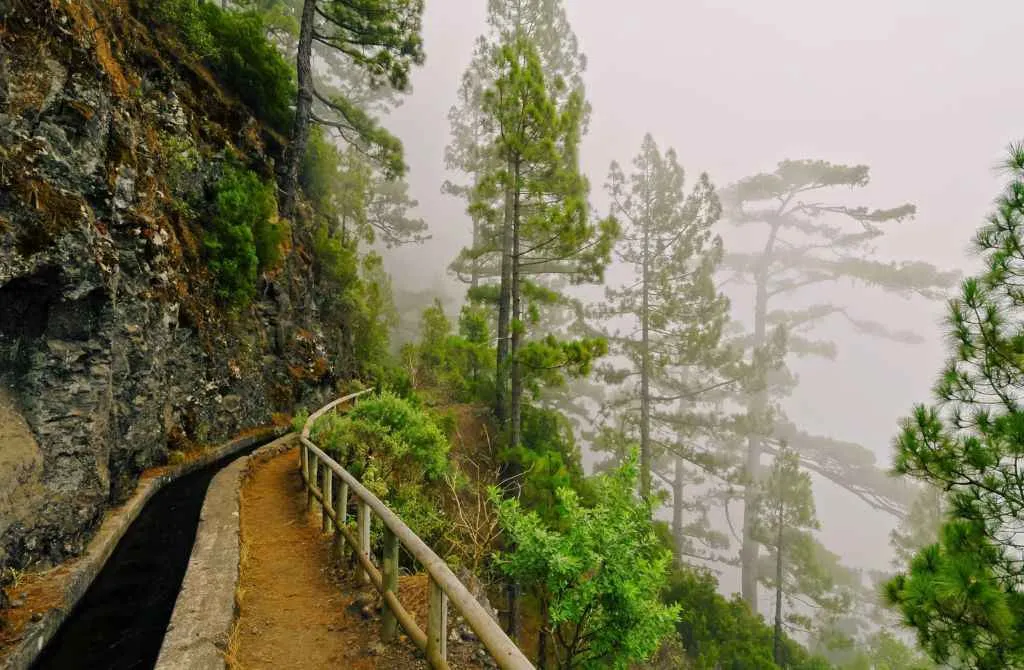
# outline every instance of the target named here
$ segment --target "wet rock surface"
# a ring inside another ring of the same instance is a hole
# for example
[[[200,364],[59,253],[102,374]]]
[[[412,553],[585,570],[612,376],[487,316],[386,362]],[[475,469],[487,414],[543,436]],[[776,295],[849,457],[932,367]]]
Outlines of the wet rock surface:
[[[316,323],[288,306],[306,304],[304,299],[285,300],[273,283],[262,284],[256,304],[233,314],[218,304],[202,256],[203,214],[181,204],[209,193],[230,153],[237,155],[255,170],[272,175],[272,152],[243,109],[223,95],[196,64],[163,61],[158,39],[124,13],[123,2],[56,1],[44,3],[0,3],[0,9],[11,19],[0,49],[0,410],[12,418],[0,422],[0,568],[53,564],[80,553],[105,509],[128,496],[142,470],[166,462],[169,449],[185,450],[224,440],[248,427],[269,424],[275,411],[289,411],[296,402],[315,401],[329,394],[330,369],[313,357],[331,358]],[[319,376],[297,379],[293,369],[323,371]]]

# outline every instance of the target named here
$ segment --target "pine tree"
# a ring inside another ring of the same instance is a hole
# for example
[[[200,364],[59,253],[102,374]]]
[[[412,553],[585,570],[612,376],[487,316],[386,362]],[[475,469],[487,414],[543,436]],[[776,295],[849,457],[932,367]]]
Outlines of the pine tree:
[[[494,62],[500,75],[484,94],[483,109],[497,129],[491,165],[500,166],[483,175],[474,190],[472,212],[489,220],[501,230],[502,250],[498,305],[495,412],[507,436],[503,477],[513,495],[520,485],[515,451],[520,447],[524,385],[532,371],[571,367],[585,372],[594,356],[602,354],[603,343],[594,341],[558,342],[551,336],[524,347],[527,319],[537,303],[553,301],[552,293],[536,285],[530,278],[551,274],[564,274],[576,281],[600,281],[617,230],[613,219],[594,224],[590,219],[586,198],[590,186],[577,165],[581,114],[584,107],[581,92],[574,92],[561,107],[548,90],[558,91],[564,85],[560,79],[546,80],[535,46],[521,34],[502,47]],[[497,211],[492,204],[501,197],[504,206]]]
[[[672,148],[663,154],[649,133],[633,162],[634,170],[628,176],[617,163],[612,163],[607,188],[613,204],[613,214],[623,222],[624,232],[616,248],[616,257],[632,270],[622,287],[606,289],[606,302],[595,311],[601,320],[625,321],[625,329],[606,334],[613,353],[626,363],[603,365],[602,378],[620,387],[618,396],[608,400],[608,407],[627,421],[627,440],[638,439],[640,456],[640,495],[645,498],[651,497],[653,471],[672,485],[674,534],[678,559],[685,542],[683,483],[693,479],[687,464],[721,476],[726,465],[698,445],[703,434],[722,428],[724,416],[707,399],[714,391],[739,382],[745,372],[739,361],[740,349],[726,346],[722,331],[728,319],[729,302],[715,287],[714,274],[723,255],[721,239],[711,231],[722,210],[708,175],[700,174],[689,195],[684,194],[684,172]]]
[[[892,564],[898,568],[909,563],[915,554],[926,546],[933,544],[938,540],[939,532],[948,506],[942,491],[933,485],[926,484],[920,488],[910,507],[908,514],[890,534],[890,543],[896,553]]]
[[[915,214],[915,206],[906,204],[889,209],[873,209],[827,201],[829,194],[836,188],[861,188],[869,184],[868,166],[848,166],[813,160],[782,161],[774,172],[747,177],[723,192],[723,204],[730,220],[751,235],[754,225],[766,232],[760,251],[727,254],[723,265],[731,271],[730,280],[752,284],[755,291],[753,330],[745,342],[755,352],[766,346],[770,327],[781,324],[787,328],[787,348],[793,355],[835,357],[835,344],[809,336],[814,327],[831,317],[842,318],[858,332],[901,342],[921,341],[916,334],[892,330],[884,324],[856,317],[841,304],[823,303],[799,310],[772,309],[772,302],[816,285],[847,280],[905,296],[918,295],[933,299],[940,294],[936,289],[949,286],[957,277],[920,262],[888,263],[868,259],[874,251],[872,244],[884,234],[884,226],[906,220]],[[805,465],[884,510],[902,512],[907,503],[907,496],[893,501],[891,487],[874,488],[882,479],[870,450],[844,442],[840,451],[836,443],[786,426],[776,404],[794,386],[794,380],[783,370],[765,379],[760,391],[745,396],[750,430],[746,458],[746,478],[755,483],[760,476],[762,452],[774,452],[780,438],[785,438],[801,454]],[[743,546],[741,552],[743,598],[756,610],[758,545],[751,535],[753,486],[744,495]]]
[[[819,528],[809,475],[800,469],[799,456],[784,445],[776,456],[768,477],[757,486],[755,514],[752,531],[755,538],[769,550],[773,571],[762,575],[762,581],[775,592],[774,651],[776,663],[782,664],[783,618],[783,605],[784,599],[792,608],[794,595],[809,594],[816,602],[831,609],[841,609],[844,605],[842,597],[833,594],[834,585],[828,571],[823,564],[822,549],[810,532]],[[789,621],[803,621],[805,617],[790,613]]]
[[[374,152],[361,135],[352,128],[344,127],[335,132],[343,141],[341,167],[352,173],[329,177],[337,183],[330,193],[311,197],[315,204],[323,205],[332,199],[359,199],[364,202],[368,213],[365,221],[366,239],[372,243],[378,235],[388,247],[429,240],[426,222],[409,214],[419,203],[408,194],[409,184],[393,171],[393,156],[387,152]],[[320,99],[341,100],[366,114],[365,119],[388,145],[399,146],[384,134],[373,117],[390,111],[401,105],[410,86],[399,92],[387,81],[376,80],[371,72],[325,41],[314,41],[312,49],[314,86],[319,95],[313,101],[313,114],[326,120],[332,116],[331,106]],[[247,4],[260,12],[282,50],[292,58],[296,57],[303,0],[253,0]],[[322,143],[333,144],[332,125],[312,127],[305,163],[309,163],[309,154],[317,154],[329,148]],[[347,193],[353,181],[368,182],[353,193]],[[320,169],[333,170],[333,162]],[[320,212],[327,217],[331,212]]]
[[[960,297],[949,302],[949,322],[953,350],[935,388],[936,405],[917,405],[896,440],[895,471],[944,490],[949,515],[942,525],[938,541],[919,550],[906,567],[907,572],[894,578],[886,587],[887,598],[900,609],[907,624],[916,629],[919,644],[937,662],[962,667],[989,669],[1024,666],[1024,564],[1021,560],[1024,545],[1019,532],[1024,511],[1024,480],[1020,468],[1024,442],[1021,390],[1024,385],[1024,325],[1020,285],[1024,265],[1024,145],[1012,146],[1007,166],[1011,178],[987,224],[980,229],[975,243],[986,264],[984,273],[963,282]]]
[[[482,109],[484,93],[500,74],[495,68],[496,57],[502,46],[519,35],[529,39],[536,46],[544,75],[549,81],[562,80],[561,90],[549,90],[557,105],[567,104],[570,94],[583,91],[582,74],[586,66],[585,57],[579,52],[577,39],[569,23],[561,0],[488,0],[487,33],[478,38],[471,61],[461,80],[457,103],[449,112],[452,139],[446,150],[446,167],[463,175],[462,181],[446,181],[443,187],[445,192],[468,201],[479,196],[476,187],[483,174],[501,167],[489,163],[494,157],[487,149],[494,143],[497,130]],[[452,271],[473,288],[500,275],[501,240],[499,231],[485,219],[471,211],[472,237],[470,246],[462,250],[451,266]],[[585,98],[579,113],[580,133],[584,135],[591,110]]]
[[[387,174],[400,176],[405,169],[400,142],[377,125],[373,117],[344,95],[331,96],[316,87],[312,59],[314,43],[322,44],[340,53],[367,76],[371,87],[388,82],[396,91],[407,88],[410,68],[424,61],[421,34],[422,0],[304,0],[299,21],[300,30],[296,47],[298,94],[290,143],[281,167],[281,214],[289,218],[293,213],[300,174],[312,124],[332,128],[347,142],[361,148],[375,158],[384,167]]]
[[[409,196],[407,182],[383,180],[366,159],[356,148],[350,146],[340,151],[328,138],[322,128],[313,128],[300,179],[304,192],[313,206],[314,213],[324,221],[347,243],[365,242],[371,244],[379,240],[387,247],[420,242],[428,238],[426,222],[421,218],[412,216],[409,212],[418,206],[418,202]]]

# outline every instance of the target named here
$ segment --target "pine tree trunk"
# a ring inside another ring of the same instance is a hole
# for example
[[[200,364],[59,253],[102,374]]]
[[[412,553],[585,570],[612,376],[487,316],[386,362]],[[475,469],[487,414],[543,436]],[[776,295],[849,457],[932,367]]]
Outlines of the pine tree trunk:
[[[281,217],[291,219],[294,213],[297,195],[300,170],[308,142],[311,122],[314,84],[311,60],[314,30],[314,23],[317,0],[304,0],[301,19],[300,32],[297,49],[297,77],[298,89],[292,134],[280,174],[282,194],[280,205]]]
[[[501,275],[500,280],[498,306],[495,406],[494,411],[500,429],[504,429],[508,416],[507,399],[508,401],[510,333],[512,265],[514,190],[514,184],[506,184],[504,193],[505,203],[502,233]],[[513,171],[513,162],[510,157],[507,166],[509,176]]]
[[[479,265],[480,261],[479,257],[476,257],[471,260],[470,271],[470,290],[476,289],[479,284],[480,269]],[[480,228],[481,224],[475,215],[472,219],[472,249],[477,250],[480,242]]]
[[[523,390],[521,365],[518,354],[521,346],[522,334],[522,316],[519,249],[520,241],[519,221],[520,217],[519,198],[520,167],[517,160],[514,166],[513,175],[513,183],[516,187],[513,193],[512,218],[511,281],[511,299],[510,348],[508,358],[510,365],[510,409],[508,439],[508,445],[511,450],[517,449],[520,443],[521,429],[522,396]],[[520,586],[516,581],[509,584],[508,598],[509,610],[509,636],[515,641],[519,641],[521,625],[520,604]],[[506,464],[506,479],[510,481],[506,489],[518,497],[521,490],[521,469],[518,463],[513,461]]]
[[[505,228],[503,233],[502,282],[499,299],[498,334],[498,371],[497,414],[502,428],[508,430],[508,447],[513,450],[519,443],[522,412],[522,375],[515,357],[519,347],[519,334],[512,327],[512,322],[517,319],[520,308],[519,283],[519,230],[519,161],[509,160],[509,174],[513,178],[505,191]],[[519,612],[520,588],[518,582],[510,581],[506,589],[508,604],[508,636],[518,642],[521,616]],[[519,496],[521,469],[516,461],[504,461],[502,465],[502,486],[505,496]],[[510,391],[506,397],[506,388]]]
[[[763,447],[763,440],[761,434],[753,433],[748,438],[746,465],[745,470],[748,480],[744,495],[743,541],[741,552],[741,590],[743,599],[756,614],[758,610],[758,587],[757,560],[759,553],[759,544],[753,536],[753,524],[756,513],[756,489],[755,485],[760,473],[760,460]],[[754,348],[763,347],[765,342],[766,292],[763,283],[758,281],[755,319]],[[751,416],[759,417],[763,414],[767,401],[766,394],[762,391],[757,391],[748,404],[748,412]]]
[[[538,637],[538,647],[537,670],[546,670],[547,666],[547,648],[549,641],[549,633],[550,621],[549,604],[547,598],[542,598],[541,603],[541,616],[540,627]]]
[[[681,564],[683,555],[684,533],[683,529],[684,519],[683,496],[685,461],[678,455],[675,460],[675,470],[673,484],[673,531],[676,564]]]
[[[641,384],[640,393],[641,399],[640,444],[640,496],[646,500],[651,495],[651,477],[652,459],[650,433],[650,379],[651,373],[649,331],[650,325],[649,313],[650,301],[649,291],[650,267],[650,244],[649,219],[644,222],[642,261],[641,336],[640,350],[641,360]]]
[[[783,526],[782,507],[780,503],[777,521],[778,528],[776,572],[776,593],[773,650],[775,663],[782,666],[782,649],[781,642],[782,630],[783,560]]]
[[[745,472],[749,480],[744,493],[743,542],[741,550],[741,593],[744,600],[756,614],[759,610],[757,561],[759,553],[759,544],[753,536],[753,523],[755,515],[756,491],[753,484],[760,479],[760,461],[763,448],[763,437],[756,427],[754,432],[748,436],[746,467]],[[753,341],[752,346],[755,351],[765,346],[767,339],[768,276],[767,270],[781,221],[775,221],[772,226],[761,260],[761,266],[757,275]],[[757,422],[762,420],[768,404],[767,390],[761,390],[753,394],[748,404],[748,416],[754,417]]]

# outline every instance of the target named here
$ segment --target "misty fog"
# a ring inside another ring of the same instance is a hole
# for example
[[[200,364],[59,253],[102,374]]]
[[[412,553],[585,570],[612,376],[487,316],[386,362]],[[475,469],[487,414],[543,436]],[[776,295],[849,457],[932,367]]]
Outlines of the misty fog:
[[[591,199],[597,213],[608,212],[604,183],[612,159],[628,164],[645,132],[651,132],[662,148],[675,147],[689,180],[706,170],[718,188],[757,171],[771,172],[779,160],[807,158],[871,166],[871,184],[850,197],[871,206],[918,205],[914,220],[893,225],[878,245],[879,252],[894,259],[924,260],[945,269],[974,270],[969,252],[971,235],[987,213],[1000,177],[995,168],[1007,142],[1021,134],[1016,110],[1024,98],[1018,79],[1014,27],[1024,20],[1024,4],[989,2],[983,7],[941,0],[870,0],[852,5],[791,0],[770,3],[736,0],[678,3],[665,0],[635,0],[625,5],[601,0],[567,0],[568,14],[589,63],[584,77],[594,113],[583,145],[582,166],[591,181]],[[941,326],[945,305],[916,298],[902,299],[841,282],[828,285],[828,294],[807,296],[847,304],[858,314],[922,335],[923,345],[900,345],[853,334],[840,318],[831,320],[820,332],[838,342],[837,360],[796,360],[800,384],[784,405],[791,418],[809,431],[862,444],[874,450],[880,467],[889,468],[891,440],[901,419],[915,402],[925,400],[944,356]],[[458,304],[466,288],[447,274],[446,267],[470,234],[463,203],[440,192],[446,174],[442,155],[449,138],[447,115],[477,35],[484,30],[485,3],[468,0],[428,1],[423,29],[428,61],[413,74],[413,91],[386,122],[405,143],[411,191],[434,236],[422,247],[392,250],[385,255],[397,289],[431,290]],[[885,569],[892,557],[887,537],[896,520],[815,477],[822,541],[853,567]],[[749,295],[727,286],[737,318],[745,320]],[[743,244],[733,229],[719,225],[728,249]]]

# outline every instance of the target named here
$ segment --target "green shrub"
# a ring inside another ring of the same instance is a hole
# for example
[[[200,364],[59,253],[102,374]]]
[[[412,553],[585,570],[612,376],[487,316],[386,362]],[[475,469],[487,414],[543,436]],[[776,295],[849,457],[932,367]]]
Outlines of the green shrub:
[[[438,483],[448,470],[449,442],[433,417],[415,403],[386,391],[377,396],[363,399],[345,415],[328,414],[318,420],[311,431],[312,440],[340,463],[395,511],[420,537],[429,542],[437,536],[443,524],[432,486]]]
[[[666,602],[682,605],[681,616],[676,625],[692,667],[698,670],[774,670],[779,667],[773,660],[773,628],[760,616],[752,612],[737,594],[730,600],[718,594],[716,578],[708,572],[684,565],[673,572],[663,597]],[[826,670],[831,667],[824,659],[813,655],[788,636],[783,641],[783,667],[795,670]]]
[[[424,310],[421,317],[419,343],[404,346],[401,356],[419,385],[434,386],[454,400],[466,402],[489,401],[494,392],[494,356],[486,311],[478,306],[465,305],[460,314],[458,335],[452,333],[452,325],[445,314],[440,300],[435,300],[433,305]]]
[[[278,130],[284,131],[292,121],[291,107],[296,91],[293,69],[274,45],[267,40],[264,20],[256,11],[225,11],[213,3],[190,0],[146,0],[140,3],[141,12],[156,23],[172,27],[183,43],[197,55],[229,90],[251,108],[256,116]]]
[[[309,412],[306,408],[301,408],[294,414],[291,424],[292,430],[297,433],[301,433],[309,417]]]
[[[141,12],[154,20],[157,24],[168,24],[176,28],[180,39],[201,58],[207,58],[217,53],[217,45],[206,22],[205,3],[194,0],[148,0],[139,3]]]
[[[503,449],[503,458],[519,465],[524,474],[521,498],[525,508],[538,511],[544,519],[550,521],[557,502],[557,491],[562,488],[569,488],[582,496],[586,502],[591,502],[581,463],[580,453],[571,425],[565,415],[560,412],[528,404],[523,404],[521,424],[522,430],[520,447],[513,450]]]
[[[258,272],[274,266],[280,259],[280,245],[285,233],[283,226],[276,221],[276,202],[273,184],[264,183],[254,172],[228,165],[217,185],[217,191],[209,229],[204,237],[204,246],[207,256],[207,263],[216,278],[218,295],[233,305],[243,305],[253,296]]]
[[[293,119],[292,106],[296,92],[293,69],[275,46],[266,39],[266,28],[260,15],[254,12],[240,12],[224,11],[209,2],[202,5],[206,25],[217,47],[216,54],[207,58],[209,64],[223,83],[254,111],[255,115],[277,130],[284,131],[289,127]]]

